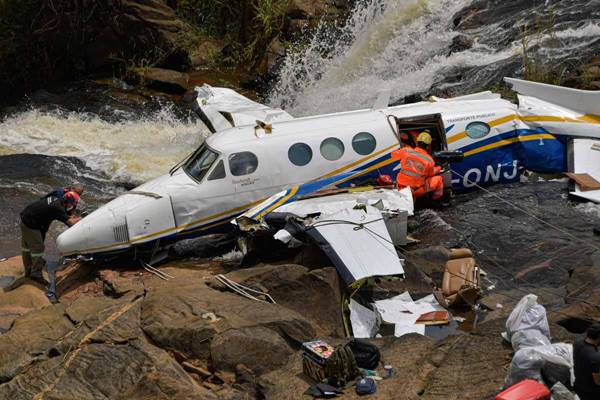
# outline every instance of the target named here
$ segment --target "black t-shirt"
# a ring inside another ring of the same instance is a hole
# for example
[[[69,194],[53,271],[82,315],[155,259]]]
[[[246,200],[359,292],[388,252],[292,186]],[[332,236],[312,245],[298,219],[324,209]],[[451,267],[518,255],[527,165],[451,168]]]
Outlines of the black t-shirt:
[[[596,347],[586,342],[584,337],[579,337],[575,342],[573,346],[574,373],[575,375],[575,389],[578,394],[594,395],[594,398],[600,399],[600,386],[595,384],[595,383],[591,374],[600,372],[600,354],[597,350]]]
[[[21,219],[24,224],[31,229],[39,230],[46,234],[52,221],[57,220],[66,223],[69,218],[69,216],[66,211],[62,200],[54,197],[44,197],[28,205],[21,213]]]

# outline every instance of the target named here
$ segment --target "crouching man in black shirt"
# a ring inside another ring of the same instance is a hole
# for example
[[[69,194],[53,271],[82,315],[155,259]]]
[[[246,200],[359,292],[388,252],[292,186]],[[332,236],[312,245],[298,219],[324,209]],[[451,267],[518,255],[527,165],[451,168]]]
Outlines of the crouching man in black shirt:
[[[53,192],[42,198],[28,205],[20,214],[21,220],[20,224],[22,239],[22,258],[25,272],[25,276],[44,285],[49,283],[43,278],[42,271],[45,264],[44,256],[44,243],[45,237],[51,223],[55,220],[61,221],[69,226],[73,225],[78,222],[81,218],[73,213],[79,200],[79,196],[83,190],[80,184],[77,188],[65,190],[62,194],[57,194],[58,191]]]
[[[600,399],[600,354],[597,349],[600,344],[600,323],[595,323],[588,328],[585,338],[581,337],[576,340],[573,346],[574,374],[575,374],[575,391],[581,400],[596,400]]]

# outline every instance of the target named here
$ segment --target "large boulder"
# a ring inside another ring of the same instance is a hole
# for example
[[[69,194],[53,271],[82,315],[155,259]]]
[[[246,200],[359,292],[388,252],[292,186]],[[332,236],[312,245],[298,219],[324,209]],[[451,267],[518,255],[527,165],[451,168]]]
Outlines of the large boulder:
[[[162,68],[151,67],[149,68],[138,68],[130,71],[131,80],[136,81],[150,88],[167,93],[180,94],[185,93],[188,88],[189,79],[189,75],[186,73],[176,71]]]
[[[234,271],[225,275],[229,279],[240,284],[265,291],[281,306],[295,311],[311,322],[316,329],[317,336],[344,336],[344,330],[341,312],[341,285],[336,269],[331,267],[314,270],[295,264],[285,264],[281,265],[265,265]],[[228,289],[215,280],[208,284],[220,290],[228,291]]]
[[[0,382],[6,382],[13,378],[34,361],[40,358],[45,358],[48,351],[56,342],[73,328],[73,324],[64,314],[64,307],[58,304],[53,306],[31,312],[15,320],[11,329],[0,336]]]
[[[0,333],[6,332],[12,325],[15,319],[32,311],[37,310],[50,305],[50,303],[46,293],[40,285],[27,279],[22,285],[8,292],[0,292]]]
[[[165,285],[149,290],[142,304],[141,324],[144,331],[156,344],[166,349],[177,352],[183,359],[197,359],[207,361],[211,358],[214,363],[220,366],[231,367],[236,363],[231,354],[237,354],[258,370],[266,370],[280,364],[276,356],[267,361],[273,365],[265,365],[261,359],[252,361],[238,352],[220,356],[217,349],[225,349],[218,344],[229,341],[244,342],[251,328],[261,327],[262,339],[256,341],[266,343],[268,337],[279,346],[291,346],[298,349],[302,342],[315,338],[315,328],[301,315],[280,305],[260,302],[247,299],[237,294],[225,293],[209,288],[201,280],[175,279]],[[271,331],[267,336],[265,329]]]

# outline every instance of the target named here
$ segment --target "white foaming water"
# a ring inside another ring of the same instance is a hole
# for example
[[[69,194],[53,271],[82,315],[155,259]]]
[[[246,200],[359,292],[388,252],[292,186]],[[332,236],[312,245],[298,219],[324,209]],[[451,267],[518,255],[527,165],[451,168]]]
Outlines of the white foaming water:
[[[370,107],[381,90],[391,89],[393,101],[411,94],[427,91],[436,80],[443,80],[444,73],[455,67],[468,67],[485,66],[521,54],[521,44],[518,40],[498,50],[477,41],[478,37],[496,38],[505,29],[500,22],[474,30],[468,35],[476,41],[471,49],[448,55],[452,39],[461,32],[453,31],[453,17],[457,11],[470,4],[471,0],[369,0],[358,3],[345,27],[334,37],[318,33],[301,51],[287,55],[277,83],[269,95],[269,105],[282,107],[296,116],[326,113]],[[591,22],[579,28],[557,26],[552,38],[564,41],[573,38],[588,38],[596,40],[600,31],[600,25]],[[529,41],[531,45],[550,39],[550,35],[542,35]],[[570,42],[563,48],[572,50],[574,43]],[[557,54],[563,47],[559,44],[552,54]],[[586,45],[586,41],[578,41],[577,47]]]
[[[201,121],[180,121],[168,107],[151,116],[133,120],[117,122],[107,122],[94,115],[76,112],[43,112],[35,109],[15,114],[0,122],[0,155],[23,153],[40,154],[55,156],[70,156],[82,159],[90,169],[103,171],[114,180],[140,182],[166,173],[171,166],[191,152],[208,136],[209,132]]]

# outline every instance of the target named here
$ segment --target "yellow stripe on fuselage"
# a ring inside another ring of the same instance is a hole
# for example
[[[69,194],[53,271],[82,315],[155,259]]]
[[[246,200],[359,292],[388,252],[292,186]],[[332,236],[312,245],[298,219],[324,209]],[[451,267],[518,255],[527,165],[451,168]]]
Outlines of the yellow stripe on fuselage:
[[[299,186],[294,186],[287,195],[282,198],[274,204],[254,217],[255,219],[262,218],[262,217],[283,204],[297,193]]]
[[[577,123],[583,123],[600,124],[600,116],[588,114],[575,118],[552,116],[520,116],[516,114],[511,114],[489,122],[488,123],[489,127],[493,127],[514,120],[519,120],[525,122],[554,122]],[[447,138],[447,143],[449,144],[467,137],[466,130]]]
[[[346,165],[329,173],[314,179],[313,181],[317,181],[325,178],[330,177],[345,171],[370,159],[378,156],[389,151],[395,147],[399,147],[399,144],[394,144],[383,149],[375,153],[371,154],[356,161]]]
[[[495,148],[502,147],[514,143],[519,142],[523,142],[540,139],[545,139],[556,140],[556,138],[550,134],[536,134],[538,135],[521,136],[505,139],[468,151],[463,153],[465,157],[466,157],[485,151]]]

